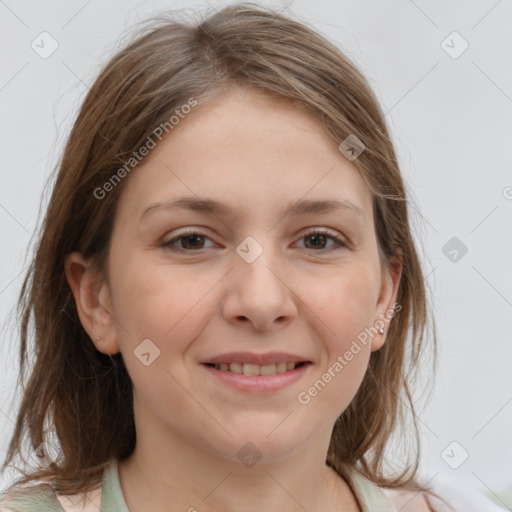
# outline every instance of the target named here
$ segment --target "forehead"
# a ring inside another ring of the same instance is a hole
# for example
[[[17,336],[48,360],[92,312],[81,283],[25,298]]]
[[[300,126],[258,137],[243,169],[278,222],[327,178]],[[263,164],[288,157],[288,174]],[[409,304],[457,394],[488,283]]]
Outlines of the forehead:
[[[339,152],[337,144],[324,130],[319,120],[306,107],[296,107],[288,101],[258,94],[241,88],[223,92],[193,109],[151,152],[142,163],[133,170],[118,208],[138,219],[151,204],[172,200],[182,196],[202,198],[213,198],[230,206],[229,211],[239,216],[250,215],[263,208],[270,214],[273,208],[282,212],[283,205],[302,200],[338,200],[348,202],[362,210],[367,221],[371,219],[371,196],[357,169]]]

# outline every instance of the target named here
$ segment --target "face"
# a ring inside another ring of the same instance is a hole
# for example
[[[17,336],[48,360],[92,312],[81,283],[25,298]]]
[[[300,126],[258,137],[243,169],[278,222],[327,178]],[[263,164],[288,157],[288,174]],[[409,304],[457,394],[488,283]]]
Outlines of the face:
[[[386,337],[378,334],[361,343],[361,333],[375,324],[394,303],[397,282],[379,259],[370,193],[355,167],[345,158],[312,115],[285,102],[241,90],[231,90],[192,110],[131,174],[118,204],[108,263],[109,281],[103,283],[98,298],[115,320],[88,325],[92,338],[101,328],[105,341],[97,349],[111,353],[121,351],[134,386],[134,403],[137,427],[156,437],[165,434],[234,461],[241,447],[250,440],[267,457],[281,457],[314,442],[321,435],[330,435],[334,423],[353,398],[365,374],[371,351],[380,349]],[[202,208],[198,200],[219,202],[223,207]],[[282,372],[289,362],[297,362],[297,368]]]

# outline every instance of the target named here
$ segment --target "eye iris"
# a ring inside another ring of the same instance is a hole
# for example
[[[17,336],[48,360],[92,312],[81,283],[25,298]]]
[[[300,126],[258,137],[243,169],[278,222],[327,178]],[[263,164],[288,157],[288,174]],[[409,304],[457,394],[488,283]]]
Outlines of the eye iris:
[[[191,247],[187,247],[187,243],[191,240],[195,240],[196,241],[203,238],[203,236],[198,234],[192,234],[190,235],[186,235],[182,237],[183,245],[186,248],[197,248],[199,247],[195,244],[193,242]]]
[[[318,241],[319,237],[321,239],[320,244],[326,240],[326,236],[324,234],[319,233],[315,234],[307,235],[306,240],[310,239],[308,240],[314,239]],[[316,243],[313,243],[313,247],[318,247],[318,243],[314,242]]]
[[[202,249],[203,247],[205,236],[199,233],[192,233],[179,236],[164,245],[169,245],[169,246],[178,244],[182,246],[176,248],[185,250]],[[335,240],[338,246],[342,244],[330,235],[322,232],[314,232],[304,236],[303,239],[307,240],[306,244],[306,248],[311,249],[319,248],[324,250],[327,240]],[[311,247],[307,247],[309,243]]]

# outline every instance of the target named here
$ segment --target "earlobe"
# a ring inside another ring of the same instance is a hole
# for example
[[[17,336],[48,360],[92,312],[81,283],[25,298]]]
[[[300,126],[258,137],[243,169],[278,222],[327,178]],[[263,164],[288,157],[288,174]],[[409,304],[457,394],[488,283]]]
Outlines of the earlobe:
[[[82,325],[99,351],[106,354],[114,354],[120,351],[115,330],[115,324],[110,309],[109,293],[107,284],[89,262],[85,260],[80,252],[74,252],[67,255],[65,259],[65,270],[66,278],[74,297],[79,318]]]
[[[376,351],[382,348],[386,340],[386,336],[389,329],[389,325],[395,312],[396,300],[402,272],[402,251],[398,248],[396,256],[390,258],[388,264],[383,264],[381,269],[382,275],[381,287],[376,309],[377,317],[374,324],[378,332],[372,339],[371,352]]]

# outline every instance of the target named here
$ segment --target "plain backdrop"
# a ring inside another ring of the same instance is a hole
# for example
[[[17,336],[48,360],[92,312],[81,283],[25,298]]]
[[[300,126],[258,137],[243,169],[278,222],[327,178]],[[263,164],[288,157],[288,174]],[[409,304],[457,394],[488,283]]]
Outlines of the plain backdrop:
[[[411,197],[414,229],[427,275],[439,336],[439,370],[431,402],[420,412],[423,474],[427,480],[457,478],[473,488],[492,493],[512,482],[512,331],[512,156],[510,143],[512,130],[512,0],[453,1],[399,0],[390,1],[294,0],[287,8],[305,19],[333,41],[355,62],[367,77],[384,109]],[[1,136],[0,225],[0,288],[1,356],[0,420],[2,459],[15,422],[16,412],[10,405],[17,376],[18,339],[12,315],[40,217],[41,197],[46,180],[56,161],[82,99],[117,38],[139,21],[166,9],[220,7],[230,2],[208,2],[109,0],[34,1],[2,0],[0,4],[0,38],[2,61],[0,72]],[[45,59],[32,48],[44,36],[49,51],[53,39],[59,47]],[[270,4],[285,9],[285,1]],[[1,487],[8,483],[5,475]]]

